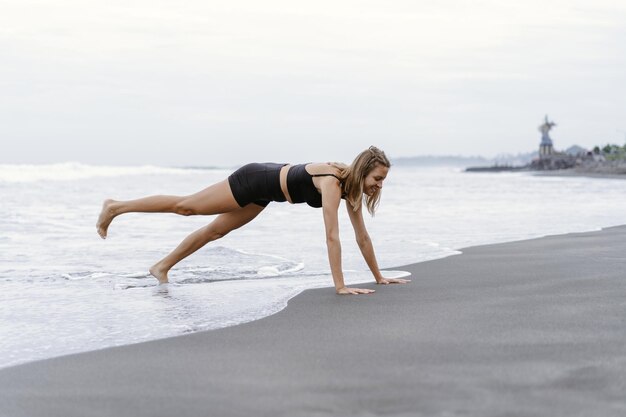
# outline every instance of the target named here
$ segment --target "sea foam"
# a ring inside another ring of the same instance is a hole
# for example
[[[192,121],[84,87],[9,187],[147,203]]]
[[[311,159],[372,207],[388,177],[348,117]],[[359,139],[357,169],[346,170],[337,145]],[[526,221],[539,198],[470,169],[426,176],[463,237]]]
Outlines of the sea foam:
[[[100,166],[83,164],[75,162],[68,162],[64,163],[39,165],[19,164],[0,164],[0,182],[17,183],[27,183],[41,181],[68,181],[100,177],[113,177],[147,175],[156,174],[179,175],[190,175],[201,168],[177,168],[159,167],[150,165],[136,166],[108,166],[104,165]]]

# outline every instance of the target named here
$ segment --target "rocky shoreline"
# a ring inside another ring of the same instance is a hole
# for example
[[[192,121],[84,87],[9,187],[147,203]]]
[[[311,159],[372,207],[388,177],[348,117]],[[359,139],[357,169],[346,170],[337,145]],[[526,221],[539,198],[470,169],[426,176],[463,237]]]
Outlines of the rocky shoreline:
[[[572,165],[559,165],[553,164],[549,166],[543,166],[536,163],[522,166],[508,166],[504,165],[500,166],[474,167],[467,167],[464,172],[517,172],[524,171],[533,172],[543,175],[583,175],[613,177],[621,177],[626,178],[626,160],[604,161],[587,161],[577,161],[577,163]]]
[[[578,173],[608,174],[613,175],[626,175],[626,160],[616,160],[614,161],[587,161],[572,168],[572,170]]]

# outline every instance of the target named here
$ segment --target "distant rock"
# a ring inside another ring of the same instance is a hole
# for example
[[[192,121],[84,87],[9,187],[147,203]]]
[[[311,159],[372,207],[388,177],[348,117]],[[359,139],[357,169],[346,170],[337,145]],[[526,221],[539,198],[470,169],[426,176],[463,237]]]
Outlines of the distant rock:
[[[572,168],[582,161],[576,156],[563,153],[556,153],[554,154],[545,156],[541,158],[537,158],[530,163],[529,168],[532,170],[540,171],[555,170],[561,170],[568,169]]]
[[[508,172],[525,171],[529,170],[528,165],[521,166],[493,165],[495,166],[479,167],[469,167],[465,169],[465,172]]]
[[[612,161],[600,160],[589,158],[576,165],[573,171],[580,173],[606,174],[619,175],[626,175],[626,160],[614,160]]]
[[[513,154],[500,154],[496,156],[493,160],[493,165],[504,166],[521,166],[529,164],[532,160],[538,158],[538,151],[533,152]]]

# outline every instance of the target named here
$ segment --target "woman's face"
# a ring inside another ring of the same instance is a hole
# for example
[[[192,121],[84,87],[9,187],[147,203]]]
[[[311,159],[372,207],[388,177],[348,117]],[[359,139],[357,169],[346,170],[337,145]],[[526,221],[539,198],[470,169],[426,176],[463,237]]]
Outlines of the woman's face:
[[[383,181],[385,180],[389,170],[389,168],[379,164],[377,164],[373,170],[365,177],[363,188],[363,193],[371,197],[377,190],[382,189],[383,185]]]

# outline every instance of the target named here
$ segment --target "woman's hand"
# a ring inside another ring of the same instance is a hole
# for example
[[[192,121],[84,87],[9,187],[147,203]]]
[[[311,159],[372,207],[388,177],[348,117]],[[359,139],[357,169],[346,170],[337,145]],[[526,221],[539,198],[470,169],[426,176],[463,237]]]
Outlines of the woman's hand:
[[[351,288],[343,287],[336,290],[336,293],[342,295],[350,295],[367,294],[375,292],[375,290],[369,289]]]
[[[412,281],[411,280],[399,278],[398,279],[388,278],[382,278],[381,280],[376,283],[381,285],[394,284],[402,284],[409,283]]]

